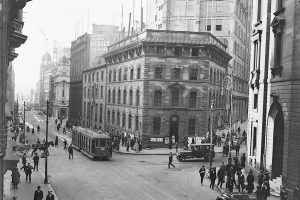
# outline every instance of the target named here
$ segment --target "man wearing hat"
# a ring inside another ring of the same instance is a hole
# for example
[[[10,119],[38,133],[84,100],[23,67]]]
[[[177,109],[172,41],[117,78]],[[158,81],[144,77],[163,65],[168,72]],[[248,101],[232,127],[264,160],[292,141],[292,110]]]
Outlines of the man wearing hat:
[[[49,192],[48,190],[48,195],[46,196],[46,200],[55,200],[54,195],[53,196],[51,189]]]
[[[251,169],[247,177],[247,182],[248,184],[247,189],[249,194],[251,194],[252,193],[254,188],[254,184],[252,183],[254,183],[254,179],[253,172]]]
[[[37,186],[37,189],[34,194],[34,200],[42,200],[43,198],[43,191],[39,190],[42,188],[39,186]]]

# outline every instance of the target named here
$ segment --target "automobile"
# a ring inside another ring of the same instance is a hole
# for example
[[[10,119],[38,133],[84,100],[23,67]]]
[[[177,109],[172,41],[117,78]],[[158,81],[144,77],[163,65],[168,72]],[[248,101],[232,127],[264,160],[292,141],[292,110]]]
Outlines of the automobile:
[[[40,111],[39,110],[38,115],[43,115],[43,113],[44,112]]]
[[[211,144],[209,143],[202,143],[200,144],[191,144],[188,150],[185,150],[178,152],[176,156],[178,160],[179,161],[181,162],[189,159],[198,158],[204,158],[205,161],[207,161],[209,160],[209,156],[210,148]],[[212,158],[216,157],[215,156],[214,145],[212,145]]]

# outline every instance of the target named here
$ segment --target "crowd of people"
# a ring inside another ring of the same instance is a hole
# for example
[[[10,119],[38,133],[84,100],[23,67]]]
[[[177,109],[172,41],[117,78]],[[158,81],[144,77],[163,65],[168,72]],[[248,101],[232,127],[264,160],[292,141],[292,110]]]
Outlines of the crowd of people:
[[[129,134],[125,135],[123,132],[123,134],[114,136],[112,135],[110,135],[111,139],[112,148],[117,151],[119,151],[120,147],[120,144],[123,148],[124,146],[126,147],[126,151],[129,152],[131,150],[133,150],[138,153],[139,152],[142,150],[142,143],[140,139],[134,136],[130,136]]]

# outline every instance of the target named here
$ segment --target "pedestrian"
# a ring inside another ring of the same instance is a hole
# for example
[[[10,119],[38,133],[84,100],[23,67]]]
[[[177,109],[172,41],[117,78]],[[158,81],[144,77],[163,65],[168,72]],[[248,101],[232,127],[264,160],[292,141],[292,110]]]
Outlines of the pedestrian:
[[[195,138],[193,136],[192,140],[192,144],[195,144]]]
[[[130,144],[129,146],[129,141],[127,139],[126,144],[126,151],[129,152],[129,150]]]
[[[240,192],[241,189],[243,193],[244,188],[245,188],[244,184],[245,180],[245,178],[242,172],[240,170],[238,173],[238,191]]]
[[[57,119],[55,119],[55,124],[57,124]]]
[[[23,167],[25,166],[21,167],[21,171],[23,168],[26,176],[26,183],[29,179],[29,183],[31,183],[31,176],[33,167],[29,164],[31,163],[28,163],[27,166]]]
[[[37,128],[38,134],[40,130],[40,126],[38,124]]]
[[[270,195],[270,188],[269,181],[267,177],[266,178],[265,176],[264,181],[261,187],[261,199],[263,200],[267,200],[267,197],[271,196]]]
[[[241,161],[241,167],[244,168],[245,168],[245,165],[246,157],[244,152],[240,159]]]
[[[258,176],[258,185],[261,186],[262,186],[262,185],[264,181],[264,172],[265,171],[261,170],[258,175],[257,178]]]
[[[27,160],[26,157],[26,153],[24,153],[22,157],[22,161],[23,167],[26,167]]]
[[[240,145],[238,143],[235,148],[236,152],[237,157],[239,155]]]
[[[57,132],[59,132],[61,125],[59,122],[57,125]]]
[[[37,186],[37,189],[34,194],[34,200],[42,200],[43,198],[43,191],[39,189],[41,189],[41,187],[39,186]]]
[[[63,120],[61,117],[60,122],[61,125],[63,121]]]
[[[169,155],[169,160],[168,167],[169,169],[171,164],[172,165],[174,169],[176,167],[172,164],[173,160],[173,156],[171,151]]]
[[[66,138],[63,143],[64,145],[64,150],[67,150],[67,143]]]
[[[71,159],[71,156],[73,160],[73,148],[71,143],[70,146],[68,148],[69,155],[69,159]]]
[[[256,194],[256,199],[258,200],[262,200],[262,191],[260,186],[259,185],[256,187],[255,196]]]
[[[32,134],[34,134],[34,126],[32,129]]]
[[[56,136],[55,141],[55,147],[58,147],[58,136]]]
[[[63,134],[66,134],[66,129],[64,125],[63,130]]]
[[[201,180],[201,185],[203,185],[203,181],[205,174],[206,171],[204,166],[202,166],[199,171],[200,176]]]
[[[222,184],[224,183],[225,173],[221,168],[220,168],[217,173],[218,181],[217,186],[218,188],[220,184],[220,188],[222,188]]]
[[[33,158],[34,164],[34,168],[33,166],[34,172],[36,168],[38,172],[39,158],[39,157],[37,153],[35,153],[35,156]]]
[[[12,181],[14,189],[18,189],[18,183],[20,183],[20,172],[19,172],[17,167],[13,169],[12,172],[12,176],[11,174],[12,178]]]
[[[37,148],[35,146],[32,151],[31,155],[32,157],[35,153],[36,155]]]
[[[219,147],[223,146],[221,145],[222,141],[221,136],[218,136],[218,147]]]
[[[210,187],[213,191],[214,189],[214,188],[216,177],[216,168],[211,168],[210,171],[210,181],[211,179]]]
[[[53,194],[52,193],[51,189],[49,192],[48,190],[48,195],[46,196],[46,200],[54,200],[55,199]]]
[[[134,138],[130,140],[131,151],[132,150],[134,150],[134,146],[135,142]]]
[[[254,184],[252,183],[254,183],[254,179],[253,172],[251,169],[246,179],[247,181],[247,189],[249,194],[251,194],[252,193],[254,188]]]
[[[229,191],[229,192],[233,192],[234,183],[233,178],[232,176],[228,176],[227,179],[226,185],[226,189],[230,190]]]

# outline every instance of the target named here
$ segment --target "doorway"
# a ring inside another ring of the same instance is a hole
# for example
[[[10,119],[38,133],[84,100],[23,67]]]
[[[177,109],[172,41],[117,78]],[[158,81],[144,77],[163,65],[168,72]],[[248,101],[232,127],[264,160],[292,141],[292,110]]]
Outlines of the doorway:
[[[175,115],[173,116],[171,116],[170,121],[170,137],[174,136],[175,138],[175,142],[178,142],[179,126],[179,117]]]

